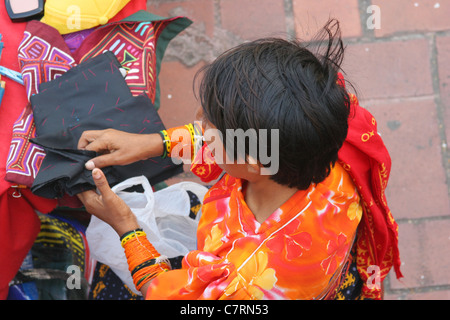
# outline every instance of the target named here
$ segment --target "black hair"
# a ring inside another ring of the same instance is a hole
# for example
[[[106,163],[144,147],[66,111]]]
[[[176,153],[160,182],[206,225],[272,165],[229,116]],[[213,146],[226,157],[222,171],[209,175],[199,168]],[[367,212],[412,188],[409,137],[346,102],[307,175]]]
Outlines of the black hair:
[[[225,136],[226,129],[268,129],[279,129],[279,150],[268,150],[270,155],[279,151],[279,171],[270,177],[278,183],[303,190],[308,188],[311,184],[321,182],[328,176],[338,157],[338,152],[347,136],[350,99],[344,87],[338,84],[338,71],[340,73],[344,50],[338,20],[330,20],[311,44],[317,49],[315,54],[304,44],[297,40],[290,41],[278,38],[266,38],[244,43],[223,53],[214,62],[199,70],[203,75],[199,88],[199,94],[204,116],[209,121]],[[325,52],[320,52],[323,48],[325,43]]]

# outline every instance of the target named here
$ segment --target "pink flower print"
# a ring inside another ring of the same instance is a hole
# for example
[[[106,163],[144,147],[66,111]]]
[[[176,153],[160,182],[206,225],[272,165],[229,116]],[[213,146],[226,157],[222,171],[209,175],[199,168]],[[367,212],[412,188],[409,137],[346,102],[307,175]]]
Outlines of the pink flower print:
[[[296,234],[290,235],[285,235],[286,255],[287,260],[291,260],[301,256],[304,250],[309,250],[312,245],[312,238],[310,234],[306,232],[301,232]]]
[[[307,232],[299,232],[292,234],[285,234],[279,235],[270,240],[267,244],[268,247],[275,252],[285,252],[285,256],[287,260],[291,260],[297,258],[301,256],[305,250],[309,250],[312,245],[312,239],[311,235]]]
[[[342,260],[347,252],[348,246],[346,242],[347,238],[346,234],[340,233],[337,238],[337,242],[333,240],[329,240],[327,246],[327,253],[329,256],[321,262],[321,265],[326,274],[333,274],[336,270],[338,266],[336,259]]]

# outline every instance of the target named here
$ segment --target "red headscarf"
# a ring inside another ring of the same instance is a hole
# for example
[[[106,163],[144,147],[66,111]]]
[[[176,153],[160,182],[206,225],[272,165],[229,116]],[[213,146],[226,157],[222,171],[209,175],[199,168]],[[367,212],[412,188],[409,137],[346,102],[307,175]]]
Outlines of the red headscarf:
[[[364,298],[380,299],[382,295],[380,285],[376,282],[377,276],[381,283],[393,266],[398,278],[402,277],[400,269],[400,261],[398,245],[398,226],[393,217],[386,201],[385,192],[391,168],[391,158],[377,130],[377,123],[374,117],[365,109],[361,107],[355,95],[350,94],[351,101],[348,134],[346,139],[338,154],[340,163],[350,174],[359,192],[363,202],[364,213],[359,226],[357,245],[357,263],[358,271],[365,283],[363,287],[363,294]],[[345,87],[343,78],[340,73],[338,82]]]

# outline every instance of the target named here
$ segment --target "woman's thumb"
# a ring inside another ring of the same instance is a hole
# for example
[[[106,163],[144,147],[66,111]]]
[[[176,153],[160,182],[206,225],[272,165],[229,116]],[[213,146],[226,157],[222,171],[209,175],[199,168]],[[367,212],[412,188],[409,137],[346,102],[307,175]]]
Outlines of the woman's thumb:
[[[95,184],[98,190],[102,196],[104,196],[111,192],[113,192],[112,191],[104,174],[101,169],[95,168],[94,168],[92,172],[92,176]]]
[[[95,168],[101,168],[109,166],[116,164],[115,163],[114,159],[115,155],[111,153],[101,155],[90,160],[86,162],[85,167],[85,168],[89,170],[93,170]]]

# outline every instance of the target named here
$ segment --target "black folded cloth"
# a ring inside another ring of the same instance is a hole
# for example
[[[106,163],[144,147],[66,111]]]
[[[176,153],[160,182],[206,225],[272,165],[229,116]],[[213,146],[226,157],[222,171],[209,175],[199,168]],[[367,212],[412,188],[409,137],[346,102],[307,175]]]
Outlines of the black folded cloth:
[[[35,194],[47,198],[60,198],[66,193],[72,196],[86,190],[95,189],[91,171],[85,169],[84,164],[89,160],[98,155],[96,152],[77,149],[79,139],[85,130],[98,130],[111,128],[132,133],[146,134],[159,132],[165,128],[156,110],[147,95],[133,96],[130,91],[119,69],[121,66],[114,54],[107,52],[82,63],[55,80],[41,84],[39,94],[33,95],[30,100],[33,110],[36,128],[36,138],[30,140],[46,149],[46,155],[30,190]],[[128,178],[141,175],[146,176],[153,185],[169,178],[183,171],[182,166],[174,164],[170,159],[158,157],[123,166],[112,166],[103,169],[110,185],[114,185]]]

